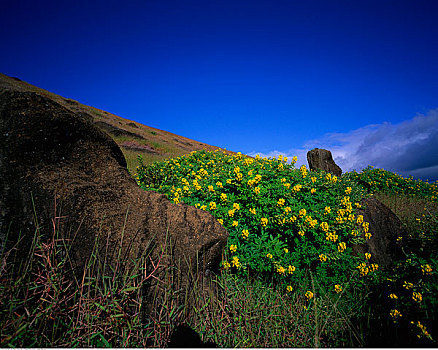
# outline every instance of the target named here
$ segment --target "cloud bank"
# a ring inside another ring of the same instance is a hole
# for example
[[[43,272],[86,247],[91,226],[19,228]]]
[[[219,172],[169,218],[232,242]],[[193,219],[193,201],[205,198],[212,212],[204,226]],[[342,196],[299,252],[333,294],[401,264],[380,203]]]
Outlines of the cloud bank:
[[[259,152],[250,152],[251,156],[259,155],[269,157],[277,156],[281,154],[288,157],[297,156],[298,160],[297,165],[307,164],[306,152],[316,147],[330,150],[336,163],[342,168],[343,172],[354,170],[360,171],[367,166],[370,165],[397,173],[405,177],[412,175],[423,180],[438,181],[438,108],[423,114],[419,114],[409,120],[396,124],[386,123],[369,125],[344,133],[328,133],[317,139],[306,142],[302,147],[285,151],[275,150],[264,154]]]

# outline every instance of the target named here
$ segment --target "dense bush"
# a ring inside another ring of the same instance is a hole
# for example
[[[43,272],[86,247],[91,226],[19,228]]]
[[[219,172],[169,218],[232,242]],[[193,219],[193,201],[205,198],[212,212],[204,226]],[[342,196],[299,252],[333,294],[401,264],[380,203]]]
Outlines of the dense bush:
[[[317,279],[321,288],[338,294],[350,286],[358,287],[375,277],[378,265],[370,263],[370,253],[357,257],[352,255],[352,244],[363,242],[372,236],[368,231],[368,225],[356,211],[360,206],[358,202],[364,195],[364,190],[353,181],[321,172],[308,172],[305,166],[295,169],[295,159],[289,165],[286,158],[271,159],[249,158],[239,154],[231,156],[221,152],[211,152],[199,151],[186,156],[155,163],[147,167],[142,165],[138,167],[137,180],[142,188],[157,190],[165,194],[176,203],[183,202],[210,212],[229,230],[228,250],[229,259],[222,262],[224,268],[230,268],[239,273],[248,270],[259,275],[272,277],[284,286],[285,292],[290,292],[310,274]],[[309,290],[305,297],[312,299],[316,290]]]
[[[340,178],[324,172],[309,172],[305,166],[295,168],[296,157],[289,164],[286,158],[250,158],[239,154],[232,156],[219,151],[209,152],[199,151],[183,157],[166,160],[144,167],[140,157],[136,177],[140,186],[146,190],[155,190],[165,194],[176,203],[184,202],[210,212],[228,229],[229,235],[226,257],[221,266],[243,276],[249,273],[275,281],[286,294],[295,291],[302,294],[309,306],[321,296],[328,293],[341,296],[344,302],[359,298],[366,302],[364,294],[372,289],[375,297],[382,306],[371,312],[370,319],[376,318],[396,326],[402,324],[411,330],[414,337],[433,340],[425,325],[435,325],[437,302],[436,294],[437,288],[436,272],[438,268],[435,249],[426,256],[415,249],[405,249],[406,259],[396,262],[394,270],[384,271],[375,264],[370,253],[360,256],[353,256],[352,245],[371,238],[368,225],[356,211],[360,206],[360,199],[377,192],[398,195],[416,196],[437,202],[438,185],[403,178],[391,172],[369,167],[360,173],[354,172],[345,174]],[[427,237],[436,236],[437,227],[436,218],[432,217]],[[382,312],[387,321],[382,320],[376,312]],[[358,307],[356,312],[361,313],[362,308]]]

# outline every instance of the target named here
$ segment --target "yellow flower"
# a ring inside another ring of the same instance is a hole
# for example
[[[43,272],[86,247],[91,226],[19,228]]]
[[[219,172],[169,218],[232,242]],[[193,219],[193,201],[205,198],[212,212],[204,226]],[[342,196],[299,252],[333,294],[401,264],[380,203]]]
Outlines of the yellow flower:
[[[224,224],[223,219],[218,219],[217,221],[221,224],[223,225]]]
[[[338,252],[341,253],[344,251],[345,251],[346,247],[346,243],[344,242],[340,242],[338,245]]]
[[[235,268],[240,268],[241,266],[241,265],[239,261],[238,257],[233,257],[232,262],[231,261],[232,266],[237,267]]]
[[[432,273],[432,269],[430,265],[428,264],[424,265],[421,265],[422,271],[422,273],[426,275],[430,275]]]
[[[343,288],[342,287],[341,285],[335,285],[335,292],[337,293],[341,292]]]
[[[226,261],[223,262],[223,267],[226,269],[230,268],[231,265],[229,265],[231,264]]]
[[[268,253],[266,256],[267,258],[272,259],[273,258],[272,254]]]
[[[323,222],[320,224],[320,228],[325,232],[328,232],[329,228],[329,226],[327,222]]]
[[[256,213],[256,212],[255,208],[250,208],[249,210],[251,214],[255,215]]]
[[[328,206],[326,206],[324,210],[325,215],[326,214],[329,214],[331,212],[331,208]]]
[[[325,262],[327,260],[327,256],[325,254],[321,254],[319,255],[319,259],[321,262]]]
[[[292,292],[293,291],[293,287],[289,285],[288,285],[286,289],[287,289],[288,292]]]
[[[277,206],[283,206],[285,203],[285,199],[281,198],[277,201]]]
[[[371,254],[367,252],[366,254],[365,252],[365,256],[366,260],[369,260],[371,258]]]
[[[334,242],[336,242],[338,238],[338,234],[337,236],[334,232],[327,232],[326,235],[326,240]]]
[[[289,221],[293,223],[294,222],[297,220],[297,217],[293,215],[293,216],[290,217]]]
[[[392,293],[389,295],[389,298],[394,299],[398,299],[398,296],[396,294]]]
[[[296,267],[294,266],[289,265],[288,268],[288,272],[289,274],[293,274],[296,269]]]
[[[289,183],[285,183],[284,185],[288,190],[290,188],[291,184]]]
[[[390,311],[390,315],[394,320],[398,318],[398,317],[402,317],[402,315],[398,310],[394,309]]]
[[[237,203],[233,203],[233,209],[236,210],[240,210],[240,205]]]
[[[363,215],[358,215],[357,218],[357,222],[356,220],[357,224],[362,224],[363,222]]]
[[[422,300],[422,294],[418,292],[413,292],[413,294],[412,299],[417,302],[420,303]]]
[[[264,227],[266,227],[268,223],[268,219],[263,217],[262,219],[261,217],[261,225]]]
[[[372,270],[373,272],[377,270],[378,268],[378,264],[374,263],[370,265],[371,272]]]
[[[316,177],[311,177],[312,184],[313,183],[315,183],[317,179]]]
[[[223,188],[223,186],[222,182],[218,181],[216,184],[218,188]]]
[[[366,263],[362,262],[364,263],[359,264],[357,267],[359,270],[361,276],[365,276],[369,273],[369,269],[366,264]]]
[[[303,165],[300,167],[300,171],[304,179],[307,175],[307,170],[305,165]]]
[[[314,194],[316,191],[315,187],[314,189],[313,187],[310,192],[312,193],[310,194]]]
[[[284,267],[280,266],[277,268],[277,272],[280,274],[284,274],[286,270],[285,269]]]
[[[291,212],[291,208],[289,207],[285,207],[284,210],[286,214],[290,213]]]
[[[214,189],[212,185],[209,185],[208,188],[209,193],[210,192],[214,192]]]
[[[313,292],[309,291],[308,290],[305,294],[305,297],[309,300],[313,298],[314,296]]]
[[[238,225],[238,221],[236,221],[234,220],[232,224],[233,227],[237,227]]]
[[[205,205],[203,205],[199,208],[202,210],[206,210],[207,208],[207,206]]]
[[[248,185],[249,186],[253,186],[255,184],[255,180],[254,179],[250,179],[250,181],[249,179],[247,183]]]
[[[243,229],[245,230],[242,230],[242,236],[244,239],[248,238],[249,234],[249,231],[247,229]]]
[[[256,187],[255,186],[254,191],[257,195],[260,194],[260,187]]]
[[[302,208],[304,209],[300,209],[299,214],[301,216],[306,216],[306,209]]]
[[[228,211],[228,215],[231,217],[233,217],[235,212],[233,209],[231,209]]]
[[[237,251],[237,246],[235,245],[231,245],[230,247],[230,251],[233,253]]]
[[[346,194],[350,194],[352,190],[352,188],[351,187],[347,187],[347,189],[345,191]]]
[[[299,184],[295,185],[292,189],[292,191],[297,192],[299,192],[301,190],[302,186],[301,184]]]
[[[220,197],[221,201],[226,202],[227,200],[227,195],[224,193],[222,193]]]
[[[305,232],[301,230],[299,230],[298,233],[300,236],[304,236]]]
[[[413,288],[413,284],[409,282],[404,281],[403,287],[408,290]]]
[[[363,222],[362,226],[365,233],[367,233],[369,229],[369,223],[367,222]]]
[[[215,210],[217,207],[215,202],[210,202],[209,204],[210,210]]]
[[[284,252],[287,254],[289,251],[287,248],[284,248]]]
[[[417,321],[417,326],[421,331],[421,333],[417,335],[418,338],[422,338],[420,337],[424,336],[432,340],[432,338],[429,333],[428,331],[427,333],[426,327],[419,322],[421,321]],[[411,321],[411,324],[415,325],[414,321]]]

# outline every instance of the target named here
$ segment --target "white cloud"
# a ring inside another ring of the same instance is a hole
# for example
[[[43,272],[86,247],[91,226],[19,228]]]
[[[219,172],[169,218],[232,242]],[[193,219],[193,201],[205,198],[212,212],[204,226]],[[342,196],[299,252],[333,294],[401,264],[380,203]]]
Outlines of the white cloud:
[[[274,156],[283,155],[289,157],[296,155],[298,159],[297,165],[307,164],[306,153],[316,147],[330,150],[336,163],[342,168],[344,173],[354,169],[358,171],[369,165],[381,168],[398,173],[404,176],[412,175],[419,178],[433,180],[438,180],[438,107],[424,115],[419,114],[411,119],[397,124],[386,123],[369,125],[346,133],[329,133],[324,135],[319,139],[311,140],[305,143],[302,147],[281,152],[277,150],[264,154],[253,152],[249,155]]]

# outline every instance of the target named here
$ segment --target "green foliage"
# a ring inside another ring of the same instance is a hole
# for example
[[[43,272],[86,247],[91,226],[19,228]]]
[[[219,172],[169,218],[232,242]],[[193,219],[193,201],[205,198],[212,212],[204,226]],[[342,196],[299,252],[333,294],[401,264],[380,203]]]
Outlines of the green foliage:
[[[383,307],[381,312],[389,316],[389,322],[398,329],[404,329],[409,334],[423,341],[433,340],[430,330],[436,328],[438,323],[438,273],[438,220],[433,211],[437,212],[438,194],[438,183],[430,183],[419,180],[415,180],[411,177],[405,178],[389,171],[368,166],[359,173],[354,171],[345,175],[355,181],[370,193],[375,193],[380,198],[399,216],[403,223],[406,235],[397,239],[403,248],[403,257],[396,261],[391,271],[385,271],[381,288],[382,292],[380,296]]]
[[[438,202],[438,183],[430,183],[419,180],[414,180],[413,177],[405,178],[399,175],[386,170],[380,169],[369,166],[358,173],[354,171],[348,174],[350,178],[368,190],[368,192],[374,193],[381,192],[390,194],[414,196],[427,199],[433,202]]]
[[[304,166],[299,169],[294,168],[295,159],[290,165],[281,155],[278,159],[247,158],[239,154],[232,156],[219,152],[199,151],[189,155],[159,162],[145,167],[140,161],[136,176],[137,181],[144,190],[155,190],[165,194],[176,203],[182,202],[210,212],[228,229],[229,237],[223,268],[242,276],[249,274],[265,280],[272,280],[277,288],[290,296],[299,294],[306,302],[304,306],[316,309],[323,295],[329,301],[341,296],[337,304],[338,309],[346,311],[349,305],[355,305],[356,318],[368,312],[369,319],[397,326],[405,322],[405,329],[409,329],[415,338],[432,340],[429,330],[435,326],[437,303],[437,255],[436,242],[438,227],[435,216],[416,220],[414,227],[420,233],[404,237],[404,250],[406,257],[395,263],[394,269],[386,271],[371,263],[372,257],[369,253],[358,257],[353,255],[352,245],[369,239],[368,225],[356,211],[362,198],[375,193],[385,193],[397,199],[402,195],[437,202],[438,185],[403,178],[393,173],[379,169],[367,168],[361,173],[351,172],[339,178],[321,171],[309,173]],[[364,295],[372,290],[373,302]],[[412,289],[406,289],[405,282],[412,283]],[[309,284],[309,274],[316,283]]]
[[[176,203],[182,202],[210,212],[227,228],[229,233],[228,248],[230,258],[222,262],[223,268],[230,268],[239,274],[247,270],[265,277],[271,277],[283,286],[284,292],[291,292],[310,270],[323,288],[337,294],[348,285],[359,288],[374,280],[378,266],[369,262],[365,256],[357,257],[352,254],[352,245],[369,239],[368,224],[363,222],[363,217],[357,215],[358,201],[365,196],[363,189],[348,178],[339,178],[323,172],[309,173],[305,167],[298,169],[281,157],[272,159],[248,158],[239,154],[231,156],[224,153],[199,151],[189,155],[155,163],[149,166],[138,165],[136,178],[142,189],[155,190],[165,194]],[[308,294],[308,300],[315,296]]]

